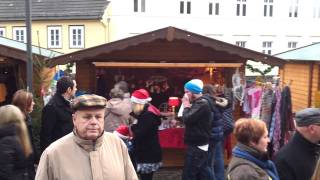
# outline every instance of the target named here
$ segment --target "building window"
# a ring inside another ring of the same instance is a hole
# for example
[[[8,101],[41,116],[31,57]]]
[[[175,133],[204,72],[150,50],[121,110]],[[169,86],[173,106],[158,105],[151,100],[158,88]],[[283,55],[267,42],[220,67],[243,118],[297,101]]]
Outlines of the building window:
[[[184,13],[188,14],[191,14],[191,2],[189,1],[180,1],[180,14],[186,14]]]
[[[314,0],[314,2],[313,9],[314,7],[313,12],[313,18],[320,18],[320,0]]]
[[[297,48],[297,42],[288,42],[288,47],[289,49],[293,49]]]
[[[267,17],[272,17],[273,15],[273,0],[264,0],[264,16]]]
[[[236,41],[236,45],[244,48],[246,47],[246,41]]]
[[[246,0],[237,0],[236,7],[236,16],[246,16]]]
[[[4,27],[0,27],[0,37],[5,37],[6,35],[6,29]]]
[[[266,54],[271,55],[272,51],[272,41],[263,41],[262,44],[262,53]]]
[[[26,27],[13,27],[13,38],[14,40],[26,43],[27,39],[26,41]]]
[[[48,27],[47,31],[48,41],[48,48],[62,48],[62,43],[61,45],[62,40],[61,27],[59,26],[51,26],[53,27]]]
[[[70,48],[84,48],[84,26],[70,26],[69,29],[69,44]]]
[[[219,2],[210,2],[209,5],[209,15],[219,15],[219,10],[220,6],[219,8]]]
[[[290,0],[289,9],[289,17],[298,17],[298,0]]]
[[[134,12],[145,12],[145,0],[134,0]]]

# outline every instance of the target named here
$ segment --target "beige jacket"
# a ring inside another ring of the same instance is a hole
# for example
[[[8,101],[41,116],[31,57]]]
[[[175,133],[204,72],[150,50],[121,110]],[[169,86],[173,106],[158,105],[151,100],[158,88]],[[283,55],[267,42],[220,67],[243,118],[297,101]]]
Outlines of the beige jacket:
[[[36,175],[36,180],[138,180],[137,175],[132,164],[126,147],[121,139],[110,133],[105,132],[96,142],[81,139],[73,133],[71,133],[52,143],[42,154]]]

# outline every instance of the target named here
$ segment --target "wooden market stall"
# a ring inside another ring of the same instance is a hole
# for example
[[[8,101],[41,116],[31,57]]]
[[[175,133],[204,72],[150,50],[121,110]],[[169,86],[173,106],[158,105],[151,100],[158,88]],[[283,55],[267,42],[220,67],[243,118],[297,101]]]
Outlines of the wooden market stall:
[[[319,77],[320,69],[320,43],[316,43],[309,45],[292,50],[280,53],[275,55],[276,56],[288,60],[280,71],[280,75],[281,81],[285,84],[290,85],[292,98],[293,110],[295,112],[308,107],[320,107],[320,75]]]
[[[2,37],[0,37],[0,104],[6,104],[10,103],[14,92],[18,89],[26,87],[26,67],[27,59],[26,48],[26,44],[21,42],[16,41]],[[34,46],[32,48],[32,52],[34,55],[34,59],[41,60],[50,58],[61,55],[61,53]]]
[[[192,78],[200,78],[207,83],[222,83],[229,87],[232,85],[232,76],[237,68],[244,72],[244,66],[247,60],[259,61],[272,66],[277,66],[281,67],[285,63],[282,59],[244,48],[173,27],[168,27],[135,36],[94,47],[82,50],[51,59],[51,67],[59,64],[76,63],[76,80],[78,85],[78,89],[91,93],[105,95],[118,79],[128,81],[135,80],[135,87],[139,86],[138,82],[143,81],[148,81],[150,77],[159,76],[166,77],[172,86],[177,86],[182,92],[184,83]],[[168,166],[181,165],[181,161],[176,160],[184,156],[180,151],[169,149],[164,152],[164,163]],[[239,116],[239,112],[235,112],[236,119]]]

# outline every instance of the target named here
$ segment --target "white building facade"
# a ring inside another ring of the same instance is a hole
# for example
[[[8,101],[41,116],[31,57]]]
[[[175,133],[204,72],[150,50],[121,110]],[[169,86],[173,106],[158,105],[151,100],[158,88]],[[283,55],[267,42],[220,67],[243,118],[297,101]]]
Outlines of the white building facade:
[[[316,42],[320,42],[320,0],[111,0],[107,16],[110,31],[110,41],[113,41],[162,28],[172,26],[237,45],[260,52],[268,54],[274,54],[310,44]]]

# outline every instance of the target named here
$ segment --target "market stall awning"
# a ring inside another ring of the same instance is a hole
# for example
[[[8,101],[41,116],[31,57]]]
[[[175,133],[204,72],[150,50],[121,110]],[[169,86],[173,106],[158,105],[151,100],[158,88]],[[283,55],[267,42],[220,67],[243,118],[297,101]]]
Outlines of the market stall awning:
[[[139,63],[121,62],[93,62],[93,64],[97,67],[116,67],[135,68],[212,68],[225,67],[238,68],[242,66],[244,64],[240,63]]]
[[[251,60],[260,62],[274,66],[280,66],[284,65],[286,61],[282,59],[231,44],[194,33],[173,27],[165,28],[131,37],[82,50],[56,57],[51,59],[51,66],[73,62],[124,62],[155,63],[159,63],[163,62],[170,63],[246,63],[247,60]]]

